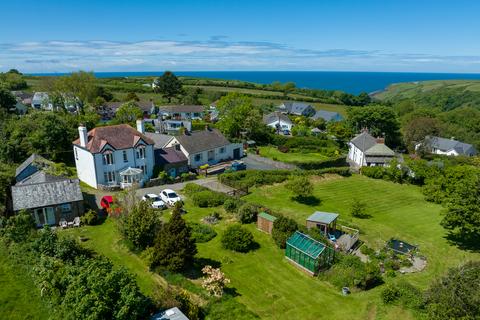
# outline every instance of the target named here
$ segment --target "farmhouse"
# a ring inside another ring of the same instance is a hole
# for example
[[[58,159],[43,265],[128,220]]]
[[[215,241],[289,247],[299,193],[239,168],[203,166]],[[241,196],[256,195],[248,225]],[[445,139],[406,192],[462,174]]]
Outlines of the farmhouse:
[[[286,101],[288,102],[283,102],[279,107],[278,105],[276,109],[280,112],[287,114],[309,117],[313,116],[316,112],[313,106],[307,103],[302,102],[298,102]]]
[[[200,120],[203,119],[204,113],[204,107],[200,105],[179,105],[177,106],[163,106],[159,107],[159,114],[163,116],[163,117],[167,119],[182,120],[192,120],[196,119]]]
[[[272,233],[273,225],[274,222],[277,218],[265,212],[262,212],[257,215],[257,229],[266,233],[270,234]]]
[[[126,188],[131,187],[135,182],[141,185],[150,178],[153,172],[154,162],[154,141],[144,135],[144,126],[142,120],[137,120],[137,130],[126,124],[93,128],[88,133],[85,126],[79,126],[79,139],[73,141],[73,146],[76,166],[79,179],[93,188],[116,187]]]
[[[298,231],[297,231],[287,240],[285,254],[287,260],[311,276],[316,275],[320,270],[323,267],[329,266],[333,261],[335,253],[333,249],[310,237]]]
[[[83,215],[83,195],[80,189],[79,180],[52,175],[44,171],[48,166],[48,161],[37,155],[32,155],[16,169],[16,184],[11,187],[13,211],[18,212],[21,210],[26,210],[31,213],[35,220],[37,227],[40,227],[46,224],[51,225],[57,225],[62,218],[67,221],[71,221],[76,217]]]
[[[230,143],[217,129],[211,129],[207,127],[205,130],[189,132],[186,131],[185,134],[176,136],[167,144],[167,147],[176,147],[178,144],[180,149],[188,159],[189,168],[197,168],[205,164],[212,165],[224,161],[235,159],[240,159],[243,155],[243,145],[240,143]]]
[[[395,156],[395,152],[386,146],[383,138],[375,138],[366,131],[363,131],[349,142],[349,149],[348,158],[354,165],[359,167],[364,166],[388,166],[388,164]]]
[[[435,154],[453,156],[461,156],[459,155],[468,156],[475,156],[477,153],[477,151],[473,145],[458,141],[453,138],[449,139],[433,136],[427,136],[422,143],[417,144],[415,147],[416,151],[423,146],[430,152]]]
[[[314,120],[320,119],[320,118],[325,120],[327,122],[331,122],[329,121],[335,122],[343,120],[343,118],[340,114],[336,112],[332,112],[324,110],[318,110],[311,118]]]
[[[263,123],[270,127],[274,128],[277,132],[278,133],[285,130],[291,131],[293,124],[292,122],[287,115],[277,111],[278,112],[273,112],[264,116],[263,119]]]

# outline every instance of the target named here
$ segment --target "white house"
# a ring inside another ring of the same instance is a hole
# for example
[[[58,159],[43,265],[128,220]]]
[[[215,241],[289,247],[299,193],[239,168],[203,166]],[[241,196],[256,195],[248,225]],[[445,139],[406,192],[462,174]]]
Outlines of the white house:
[[[50,101],[48,93],[44,92],[35,92],[32,99],[32,103],[31,104],[33,108],[38,109],[53,110],[53,105]]]
[[[440,155],[457,156],[461,155],[468,156],[474,156],[478,153],[473,145],[458,141],[453,138],[449,139],[433,136],[427,136],[422,143],[415,145],[415,150],[417,150],[423,146],[427,148],[429,152]]]
[[[243,145],[240,143],[230,143],[218,130],[206,128],[205,130],[189,132],[175,137],[167,144],[167,147],[172,147],[180,144],[180,149],[188,159],[188,165],[192,168],[196,168],[205,164],[213,165],[223,161],[238,159],[244,156]]]
[[[197,119],[199,120],[203,119],[204,113],[204,107],[200,105],[180,105],[176,106],[159,106],[159,114],[166,118],[176,120],[193,120]]]
[[[388,163],[395,157],[395,152],[385,145],[383,137],[377,139],[371,136],[366,130],[358,135],[349,142],[349,148],[348,159],[354,163],[357,167],[366,166],[388,166]]]
[[[281,104],[282,105],[277,106],[277,111],[284,113],[289,114],[300,116],[310,117],[314,115],[316,113],[315,109],[311,104],[303,102],[290,101],[286,101]]]
[[[104,186],[125,188],[132,186],[133,182],[141,185],[151,177],[153,173],[154,161],[154,141],[144,135],[144,125],[142,120],[137,120],[137,130],[125,124],[95,128],[87,132],[86,126],[79,126],[79,138],[73,142],[73,147],[77,172],[79,179],[93,188],[103,188]]]
[[[273,112],[269,114],[268,114],[263,117],[263,122],[268,126],[273,128],[278,131],[282,131],[286,130],[291,131],[293,124],[291,120],[290,120],[288,116],[280,112]]]

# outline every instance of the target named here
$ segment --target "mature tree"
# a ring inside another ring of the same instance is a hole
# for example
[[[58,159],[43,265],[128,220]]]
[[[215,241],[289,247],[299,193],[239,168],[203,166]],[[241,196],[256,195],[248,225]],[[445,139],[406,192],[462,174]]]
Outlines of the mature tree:
[[[18,214],[14,215],[7,219],[5,225],[0,230],[0,235],[11,241],[16,242],[23,242],[27,241],[36,229],[35,221],[30,213],[22,209]]]
[[[11,165],[0,161],[0,216],[4,216],[7,205],[7,200],[9,192],[9,188],[14,180],[15,172],[15,168]]]
[[[83,110],[83,106],[88,102],[93,103],[98,94],[98,88],[96,84],[96,79],[93,72],[78,71],[80,72],[74,72],[67,76],[57,78],[54,84],[54,91],[61,93],[67,103],[74,104],[78,106]]]
[[[206,289],[209,293],[209,294],[217,297],[221,297],[223,295],[223,291],[225,286],[231,282],[219,268],[214,268],[210,265],[206,265],[202,270],[202,272],[205,276],[202,282],[202,287]]]
[[[270,130],[262,123],[262,115],[260,109],[253,106],[252,101],[249,97],[235,92],[232,92],[220,99],[217,104],[217,108],[219,112],[219,116],[220,120],[217,124],[218,128],[227,136],[233,139],[246,138],[258,141],[264,141]]]
[[[134,92],[128,92],[125,98],[125,101],[140,101],[140,100],[136,93]]]
[[[285,185],[285,188],[291,192],[294,196],[295,199],[303,198],[307,198],[311,196],[312,196],[313,190],[313,184],[312,184],[307,176],[297,176],[299,177],[294,177],[289,180]]]
[[[180,81],[172,72],[167,71],[160,77],[154,80],[154,91],[161,94],[166,98],[167,98],[169,103],[171,102],[171,99],[182,93],[182,85]]]
[[[386,143],[392,146],[398,146],[400,142],[399,124],[395,113],[393,109],[389,107],[377,105],[371,105],[373,106],[357,107],[352,107],[347,110],[347,120],[352,129],[357,132],[366,127],[373,136],[381,136],[385,135]]]
[[[19,90],[26,89],[27,87],[27,83],[21,74],[20,74],[13,72],[8,72],[6,73],[0,73],[0,84],[2,84],[8,88],[10,90]]]
[[[227,227],[227,228],[222,235],[221,242],[223,248],[239,252],[246,252],[250,251],[253,247],[255,243],[252,233],[240,225],[238,224],[234,224]]]
[[[369,104],[371,102],[371,98],[369,94],[365,92],[361,92],[356,98],[356,105],[360,106],[364,106]]]
[[[120,230],[124,237],[132,243],[135,248],[140,249],[144,249],[154,244],[154,240],[161,227],[161,222],[158,214],[155,209],[153,209],[147,201],[138,201],[131,206],[125,209],[119,224]]]
[[[118,123],[125,123],[129,124],[134,125],[136,120],[142,118],[143,116],[143,111],[133,102],[127,102],[119,107],[115,115],[115,122]]]
[[[337,140],[345,142],[349,141],[353,135],[353,132],[351,128],[347,123],[346,121],[340,121],[336,122],[331,122],[327,123],[327,130],[328,134],[334,136]]]
[[[22,73],[18,71],[19,70],[12,68],[14,69],[10,69],[10,70],[6,72],[9,73],[15,74],[22,75]]]
[[[287,95],[295,90],[296,86],[294,82],[288,82],[283,86],[284,96],[288,96]]]
[[[449,270],[446,276],[432,284],[426,295],[426,308],[428,312],[428,318],[433,320],[450,319],[478,319],[480,312],[480,262],[467,262],[465,265],[455,268]]]
[[[194,256],[197,252],[195,241],[191,236],[191,231],[181,216],[181,211],[178,209],[174,209],[170,221],[163,225],[155,240],[155,244],[151,263],[151,267],[161,266],[171,271],[181,271],[192,265]]]
[[[10,109],[15,107],[16,103],[16,99],[8,89],[0,84],[0,109],[7,111],[11,110]]]
[[[416,144],[422,142],[426,136],[436,136],[440,135],[441,129],[441,124],[439,120],[435,118],[425,117],[418,117],[420,118],[415,118],[408,122],[403,129],[403,133],[405,143],[407,147],[410,151],[414,150]]]
[[[277,246],[281,248],[285,248],[287,239],[298,229],[298,224],[292,219],[283,216],[280,216],[273,222],[272,237],[277,245]]]
[[[185,105],[200,105],[201,103],[199,99],[199,95],[202,93],[202,89],[197,87],[195,88],[189,88],[185,89],[183,94],[181,98],[181,102]]]

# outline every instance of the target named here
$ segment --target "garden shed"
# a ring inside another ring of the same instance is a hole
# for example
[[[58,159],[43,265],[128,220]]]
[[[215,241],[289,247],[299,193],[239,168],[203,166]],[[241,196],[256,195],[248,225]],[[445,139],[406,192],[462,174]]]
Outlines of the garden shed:
[[[311,215],[307,218],[306,225],[308,229],[315,227],[319,228],[320,232],[323,233],[327,237],[332,234],[336,231],[336,225],[337,219],[339,215],[335,213],[324,212],[316,211]]]
[[[257,228],[261,231],[271,234],[272,233],[273,225],[274,222],[277,218],[265,212],[262,212],[257,215]]]
[[[290,262],[312,276],[318,273],[321,268],[329,266],[333,262],[335,253],[333,249],[310,237],[298,231],[296,231],[287,241],[285,255]]]

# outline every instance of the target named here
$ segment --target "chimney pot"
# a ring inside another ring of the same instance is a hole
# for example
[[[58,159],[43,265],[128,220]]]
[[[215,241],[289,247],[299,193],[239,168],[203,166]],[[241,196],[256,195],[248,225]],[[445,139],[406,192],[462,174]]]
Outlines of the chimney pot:
[[[380,144],[384,144],[385,142],[385,138],[381,137],[378,137],[376,140],[376,142]]]
[[[86,147],[88,139],[88,136],[87,129],[84,124],[80,124],[78,128],[79,133],[80,145],[82,147]]]
[[[136,119],[137,131],[143,134],[145,133],[144,124],[144,123],[143,119],[138,119],[137,121]]]

